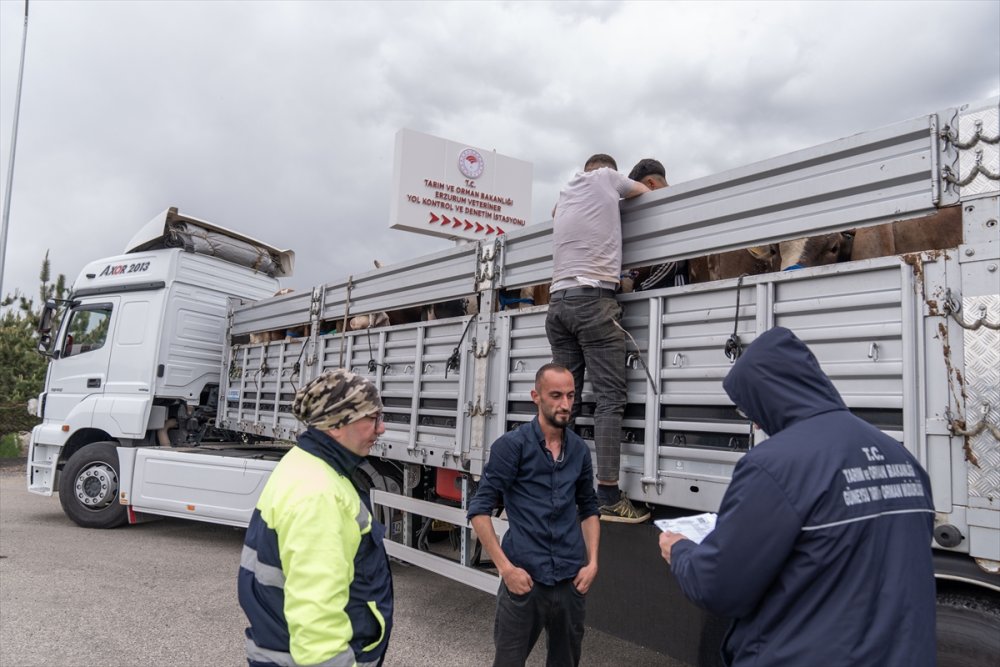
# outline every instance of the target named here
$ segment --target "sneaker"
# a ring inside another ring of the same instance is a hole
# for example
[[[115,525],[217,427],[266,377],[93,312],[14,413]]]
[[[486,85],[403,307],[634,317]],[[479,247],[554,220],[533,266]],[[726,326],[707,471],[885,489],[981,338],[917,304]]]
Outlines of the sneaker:
[[[627,497],[623,491],[618,502],[611,505],[601,506],[599,509],[602,521],[630,523],[641,523],[646,521],[650,515],[648,508],[636,508]]]

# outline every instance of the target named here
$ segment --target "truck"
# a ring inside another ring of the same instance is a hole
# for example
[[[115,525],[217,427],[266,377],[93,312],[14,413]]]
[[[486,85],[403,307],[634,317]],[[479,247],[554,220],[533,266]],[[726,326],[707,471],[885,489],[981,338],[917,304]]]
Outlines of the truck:
[[[312,290],[273,295],[293,266],[294,254],[171,209],[149,222],[120,255],[86,265],[67,302],[46,304],[38,349],[51,358],[27,461],[28,490],[45,496],[57,492],[67,516],[81,526],[107,528],[167,516],[245,527],[269,474],[302,428],[290,411],[296,390],[325,370],[343,367],[370,378],[382,392],[386,430],[357,474],[388,530],[389,555],[494,594],[500,579],[480,550],[464,512],[497,437],[535,416],[530,394],[535,371],[551,357],[544,329],[546,305],[500,310],[499,293],[550,281],[552,221],[317,285]],[[623,424],[621,482],[631,500],[651,505],[655,519],[717,510],[737,460],[762,438],[734,408],[720,385],[738,349],[772,326],[787,326],[809,345],[853,412],[903,443],[930,473],[936,514],[933,540],[938,599],[938,660],[943,666],[1000,664],[1000,344],[1000,234],[997,99],[937,112],[646,194],[622,204],[623,267],[641,267],[826,233],[869,228],[960,207],[961,243],[951,247],[618,295],[628,342],[628,400]],[[725,622],[687,603],[659,555],[655,526],[603,524],[599,576],[590,594],[589,624],[691,664],[716,664]],[[476,299],[476,314],[349,331],[350,317],[457,299]],[[587,380],[577,430],[591,442],[593,394]],[[506,519],[493,518],[499,535]]]

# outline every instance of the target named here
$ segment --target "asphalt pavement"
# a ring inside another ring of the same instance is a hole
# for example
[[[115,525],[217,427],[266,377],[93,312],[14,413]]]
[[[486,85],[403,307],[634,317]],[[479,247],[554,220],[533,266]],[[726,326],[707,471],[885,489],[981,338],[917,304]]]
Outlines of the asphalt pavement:
[[[242,634],[246,623],[236,598],[236,577],[244,530],[171,518],[109,531],[81,529],[63,515],[57,496],[46,498],[26,492],[23,459],[0,461],[0,664],[4,667],[185,667],[245,665]],[[396,603],[395,625],[385,665],[389,667],[478,667],[492,663],[493,596],[415,567],[393,563]],[[589,628],[584,641],[582,666],[682,667],[668,657]],[[544,665],[544,635],[529,659],[528,666]]]

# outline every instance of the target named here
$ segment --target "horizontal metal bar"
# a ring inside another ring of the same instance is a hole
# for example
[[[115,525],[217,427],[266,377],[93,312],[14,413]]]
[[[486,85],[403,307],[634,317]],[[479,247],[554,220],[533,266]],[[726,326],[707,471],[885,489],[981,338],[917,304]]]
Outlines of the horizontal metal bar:
[[[394,508],[410,513],[446,522],[461,527],[471,527],[470,523],[466,518],[466,511],[460,508],[452,507],[408,497],[393,493],[373,489],[370,493],[373,504]],[[495,517],[491,517],[494,529],[498,537],[502,537],[508,528],[508,523]]]
[[[391,541],[387,539],[384,543],[388,555],[478,589],[494,596],[499,591],[500,577],[495,575],[465,567],[456,562],[451,561],[442,557]]]

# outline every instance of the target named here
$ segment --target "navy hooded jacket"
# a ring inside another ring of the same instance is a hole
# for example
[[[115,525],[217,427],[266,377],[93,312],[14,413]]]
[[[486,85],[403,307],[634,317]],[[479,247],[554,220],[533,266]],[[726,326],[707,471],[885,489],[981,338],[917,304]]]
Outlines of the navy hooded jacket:
[[[933,510],[928,477],[912,455],[898,442],[851,414],[808,348],[786,328],[775,328],[761,335],[740,358],[723,382],[729,397],[770,436],[740,460],[722,502],[715,530],[699,545],[685,539],[675,544],[671,551],[672,572],[689,599],[716,614],[735,619],[722,651],[727,664],[742,666],[845,666],[912,667],[935,664],[935,588],[931,549]]]

